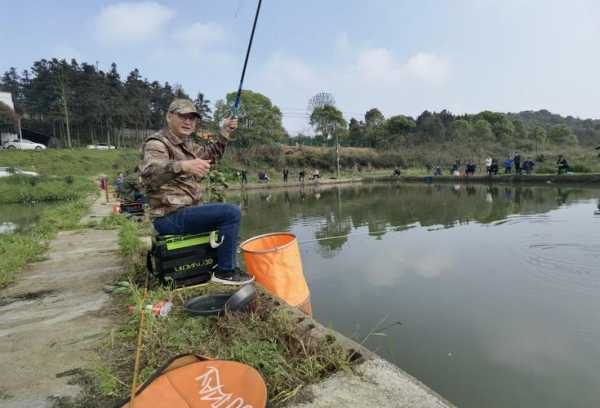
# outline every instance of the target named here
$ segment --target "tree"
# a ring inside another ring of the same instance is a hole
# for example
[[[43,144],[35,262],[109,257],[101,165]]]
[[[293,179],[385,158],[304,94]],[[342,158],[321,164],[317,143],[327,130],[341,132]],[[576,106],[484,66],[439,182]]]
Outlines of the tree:
[[[368,146],[368,141],[366,137],[365,124],[352,117],[349,123],[348,142],[350,146]]]
[[[387,131],[392,134],[402,134],[407,133],[412,131],[416,128],[416,124],[413,118],[403,115],[397,115],[389,118],[385,123]]]
[[[471,138],[473,142],[479,144],[484,143],[488,143],[494,141],[494,135],[490,124],[487,120],[483,119],[477,119],[473,125]]]
[[[493,127],[504,118],[504,114],[496,112],[488,111],[483,111],[481,112],[475,116],[475,120],[483,119],[485,120]]]
[[[15,107],[15,112],[22,114],[24,106],[24,99],[23,90],[21,85],[22,79],[19,75],[14,67],[12,67],[6,72],[5,72],[0,80],[0,90],[6,92],[11,93]]]
[[[536,155],[538,152],[538,148],[543,149],[547,138],[546,131],[540,126],[536,126],[531,132],[531,137],[535,143]]]
[[[311,114],[310,119],[310,125],[314,127],[317,132],[322,133],[320,134],[328,140],[335,132],[337,128],[346,128],[346,122],[341,111],[330,105],[315,108]]]
[[[454,119],[454,115],[449,111],[445,109],[440,112],[437,115],[439,118],[444,128],[447,129],[449,128]]]
[[[365,125],[369,128],[375,128],[383,125],[385,121],[385,117],[377,108],[373,108],[371,109],[365,113]]]
[[[200,114],[201,119],[201,123],[205,123],[208,124],[212,119],[211,115],[210,100],[206,99],[203,93],[199,92],[194,102],[197,109]]]
[[[131,145],[139,145],[140,130],[157,129],[163,125],[168,106],[176,96],[188,97],[180,86],[173,87],[168,83],[162,84],[156,81],[150,82],[142,77],[137,69],[130,73],[124,83],[114,62],[106,73],[98,69],[96,64],[80,63],[73,59],[69,62],[53,58],[49,60],[44,59],[34,62],[30,70],[24,70],[20,76],[15,68],[10,69],[0,76],[0,88],[12,93],[19,119],[24,112],[23,123],[30,129],[64,140],[66,145],[71,145],[71,137],[80,144],[82,140],[94,142],[103,137],[110,144],[113,139],[119,144],[126,144],[123,128],[137,129]],[[203,108],[208,108],[207,101]]]
[[[502,115],[502,117],[498,120],[492,124],[492,130],[496,138],[496,140],[506,146],[512,145],[514,142],[514,137],[515,129],[513,123],[509,119]]]
[[[286,134],[282,124],[282,114],[279,108],[271,102],[268,97],[260,93],[247,90],[243,90],[240,97],[241,105],[241,109],[239,119],[239,127],[236,134],[235,144],[240,147],[247,147],[262,144],[267,144],[284,140]],[[231,107],[234,103],[236,98],[236,92],[231,92],[226,95],[226,101],[220,100],[216,103],[213,117],[213,121],[215,128],[225,118],[231,115]]]
[[[107,127],[112,130],[114,135],[116,127],[122,127],[126,116],[124,113],[125,105],[124,94],[124,87],[117,69],[117,65],[112,62],[110,71],[106,75],[104,80],[106,89],[107,106],[109,106],[107,120]],[[117,140],[118,145],[122,145],[122,140]],[[117,139],[114,136],[113,139]]]
[[[150,84],[146,81],[142,80],[139,70],[137,68],[130,72],[124,85],[124,97],[126,108],[127,121],[135,128],[137,134],[142,129],[146,129],[151,123],[152,111],[148,109],[152,105],[151,101]]]
[[[421,114],[417,120],[417,131],[419,134],[421,140],[426,142],[441,143],[445,140],[446,129],[445,128],[442,121],[438,115],[430,113],[426,111]]]
[[[528,138],[528,132],[524,124],[521,120],[515,119],[517,120],[512,120],[512,122],[514,130],[514,140],[520,143],[525,142]]]
[[[577,138],[570,128],[565,125],[554,125],[550,130],[548,134],[548,138],[550,142],[557,144],[564,145],[572,145],[577,144]]]
[[[321,134],[324,139],[327,139],[335,137],[336,155],[336,172],[338,179],[340,176],[339,153],[339,146],[340,132],[346,129],[347,125],[342,113],[335,106],[329,105],[323,105],[325,106],[315,108],[311,114],[310,119],[310,124]]]
[[[449,133],[450,139],[459,143],[464,144],[468,144],[472,142],[473,130],[470,122],[464,119],[455,119],[450,125],[449,129]]]
[[[174,89],[174,94],[175,98],[186,99],[191,99],[187,93],[186,93],[181,85],[176,83],[173,87]]]
[[[391,117],[386,120],[385,125],[385,129],[386,133],[385,138],[387,144],[393,144],[399,141],[409,133],[413,132],[416,128],[416,124],[413,118],[403,115],[397,115]]]
[[[365,130],[368,146],[375,148],[380,146],[384,140],[385,136],[384,123],[385,125],[385,118],[383,114],[376,108],[372,108],[365,113]]]
[[[2,102],[0,102],[0,128],[17,126],[17,118],[16,114],[9,106]]]

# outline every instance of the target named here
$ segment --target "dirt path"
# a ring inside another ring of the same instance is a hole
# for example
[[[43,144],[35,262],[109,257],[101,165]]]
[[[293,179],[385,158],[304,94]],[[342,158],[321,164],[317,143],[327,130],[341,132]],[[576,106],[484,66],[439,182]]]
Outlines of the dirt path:
[[[93,363],[95,343],[105,335],[111,321],[99,312],[110,297],[102,290],[106,284],[112,282],[122,269],[120,259],[116,252],[118,248],[117,231],[86,230],[62,232],[51,242],[46,260],[29,265],[21,274],[18,282],[0,293],[0,370],[2,378],[0,382],[0,408],[34,408],[49,407],[48,396],[72,396],[78,393],[79,387],[67,384],[71,374],[81,368],[90,367]],[[102,205],[103,200],[99,199],[92,207],[89,217],[101,217],[110,214],[110,205]]]

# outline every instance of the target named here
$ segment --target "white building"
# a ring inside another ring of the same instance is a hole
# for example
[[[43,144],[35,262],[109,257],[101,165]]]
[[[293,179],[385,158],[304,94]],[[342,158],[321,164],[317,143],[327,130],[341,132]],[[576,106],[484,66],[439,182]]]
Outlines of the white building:
[[[5,92],[0,92],[0,101],[8,106],[14,111],[14,106],[11,93]]]
[[[0,147],[10,140],[13,140],[18,137],[20,139],[21,132],[17,128],[17,133],[13,133],[15,129],[13,127],[0,129]],[[9,107],[14,111],[14,106],[12,97],[11,93],[5,92],[0,92],[0,101]]]

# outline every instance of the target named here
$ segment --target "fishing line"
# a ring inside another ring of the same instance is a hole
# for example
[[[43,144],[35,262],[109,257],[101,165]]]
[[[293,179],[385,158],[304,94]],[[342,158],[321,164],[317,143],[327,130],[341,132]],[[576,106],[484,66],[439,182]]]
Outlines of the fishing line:
[[[308,243],[318,242],[342,238],[349,238],[354,236],[375,235],[379,235],[384,234],[388,232],[392,232],[395,230],[380,230],[382,231],[367,232],[347,234],[343,235],[331,236],[326,237],[300,241],[297,243],[300,245]]]
[[[148,294],[149,278],[149,272],[147,269],[146,272],[144,287],[144,290],[141,302],[140,321],[139,320],[138,335],[136,345],[135,359],[134,366],[132,382],[130,394],[129,408],[135,408],[135,400],[137,389],[137,383],[139,375],[139,371],[141,358],[143,339],[145,317],[146,313],[145,309],[145,305]]]
[[[374,235],[372,236],[382,235],[389,232],[398,232],[403,230],[408,229],[413,227],[413,225],[409,225],[405,227],[391,228],[377,231],[369,232],[359,232],[350,234],[331,236],[320,238],[298,241],[299,245],[336,239],[345,238],[349,238],[357,236]],[[241,253],[241,250],[238,246],[237,253]],[[252,238],[253,237],[247,238],[241,241]]]
[[[411,224],[401,227],[389,228],[381,230],[375,231],[358,232],[354,233],[334,236],[325,237],[299,241],[298,244],[300,245],[309,243],[318,242],[335,239],[344,238],[350,238],[356,236],[361,236],[370,235],[374,236],[381,235],[391,232],[398,232],[415,227],[417,224]]]

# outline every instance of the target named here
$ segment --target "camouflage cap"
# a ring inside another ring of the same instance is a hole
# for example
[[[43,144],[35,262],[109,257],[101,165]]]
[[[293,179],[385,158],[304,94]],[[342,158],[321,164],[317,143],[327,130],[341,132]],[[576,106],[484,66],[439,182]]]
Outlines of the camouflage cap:
[[[176,113],[185,114],[193,113],[200,117],[196,107],[192,101],[188,99],[176,99],[169,105],[168,112],[172,113]]]

